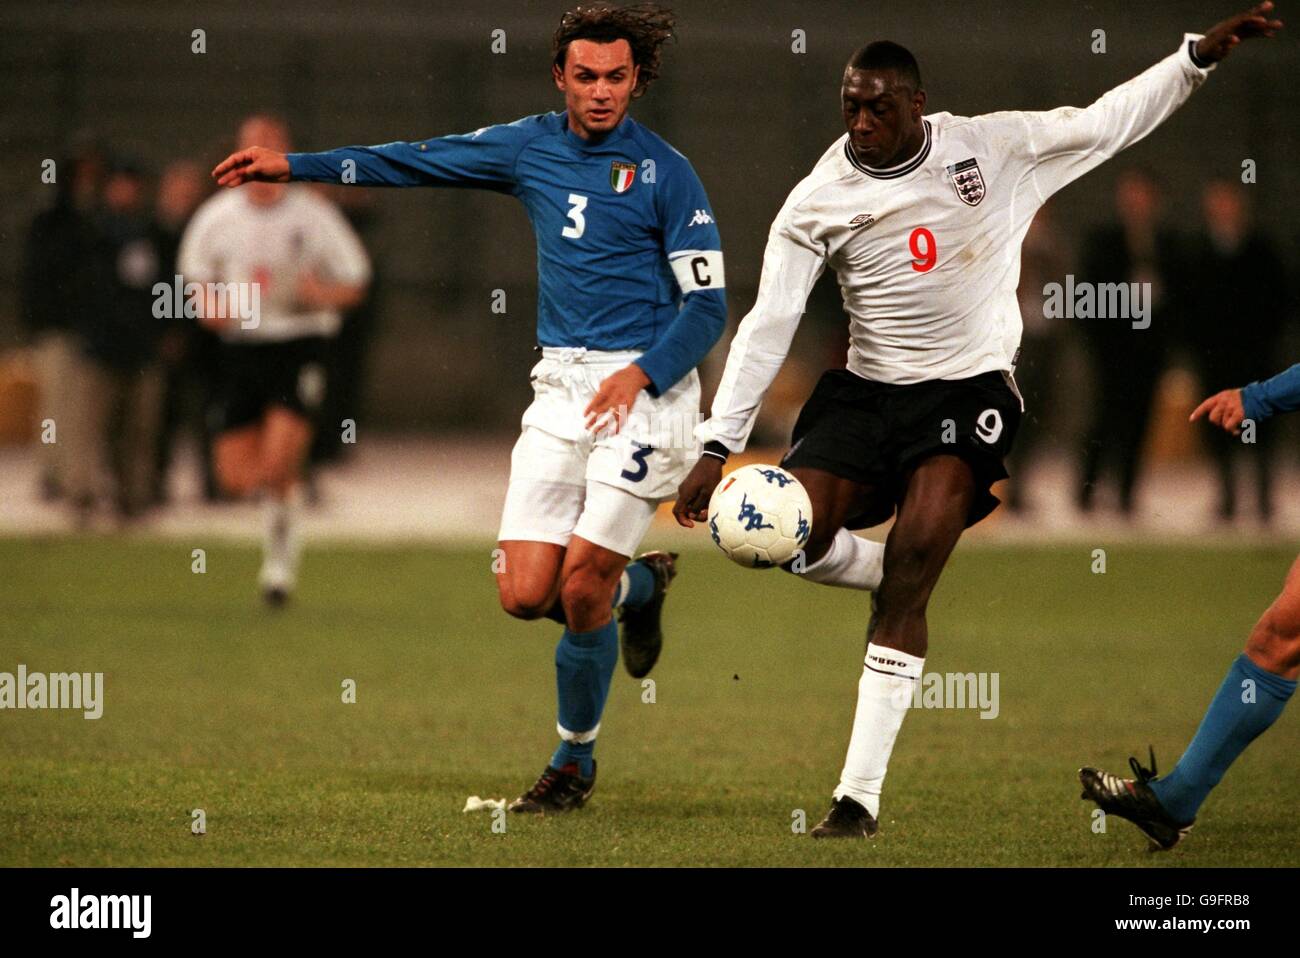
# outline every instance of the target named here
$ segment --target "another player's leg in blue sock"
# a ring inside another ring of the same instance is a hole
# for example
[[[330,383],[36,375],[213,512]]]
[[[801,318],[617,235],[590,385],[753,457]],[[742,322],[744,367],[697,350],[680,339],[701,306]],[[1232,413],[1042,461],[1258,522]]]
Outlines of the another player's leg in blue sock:
[[[637,608],[648,602],[653,595],[655,587],[655,575],[644,561],[637,559],[628,563],[616,589],[612,605],[616,609],[620,607]]]
[[[1211,703],[1190,745],[1170,774],[1149,783],[1164,809],[1180,822],[1191,822],[1196,816],[1199,807],[1233,762],[1255,738],[1273,724],[1296,689],[1297,682],[1263,669],[1243,653],[1236,659]]]
[[[653,596],[655,588],[655,577],[653,572],[644,561],[639,559],[629,562],[616,588],[611,606],[616,610],[621,608],[636,609],[648,602]],[[567,623],[562,603],[557,598],[550,610],[546,613],[546,617],[562,624]]]
[[[575,633],[566,627],[556,651],[558,706],[558,724],[562,740],[549,763],[556,769],[575,763],[582,777],[590,777],[593,772],[593,750],[602,712],[619,655],[618,627],[612,620],[590,632]]]

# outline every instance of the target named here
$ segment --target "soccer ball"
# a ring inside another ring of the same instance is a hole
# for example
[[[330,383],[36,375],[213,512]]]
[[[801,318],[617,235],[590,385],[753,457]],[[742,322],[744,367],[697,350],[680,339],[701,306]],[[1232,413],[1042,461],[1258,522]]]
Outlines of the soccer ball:
[[[712,494],[708,508],[708,524],[713,540],[729,558],[741,565],[753,568],[765,568],[782,565],[794,558],[807,542],[811,531],[812,507],[807,491],[794,476],[777,466],[754,464],[736,469],[724,477]]]

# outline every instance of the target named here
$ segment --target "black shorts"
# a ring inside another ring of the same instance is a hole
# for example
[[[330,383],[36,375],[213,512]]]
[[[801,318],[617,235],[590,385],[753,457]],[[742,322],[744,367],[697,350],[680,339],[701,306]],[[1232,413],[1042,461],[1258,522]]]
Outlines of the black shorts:
[[[990,514],[1000,502],[990,491],[992,483],[1008,477],[1003,458],[1009,453],[1021,416],[1021,402],[1007,375],[994,371],[963,380],[938,380],[902,385],[869,381],[843,368],[825,372],[797,418],[790,449],[780,464],[785,468],[814,468],[872,487],[878,503],[867,511],[850,517],[845,526],[851,529],[868,528],[888,520],[901,502],[908,475],[921,460],[936,455],[957,455],[968,463],[974,471],[977,493],[966,521],[969,527]]]
[[[261,343],[222,343],[213,398],[208,413],[209,429],[215,434],[259,422],[271,406],[278,406],[291,410],[314,424],[324,398],[326,382],[326,340],[318,337]]]

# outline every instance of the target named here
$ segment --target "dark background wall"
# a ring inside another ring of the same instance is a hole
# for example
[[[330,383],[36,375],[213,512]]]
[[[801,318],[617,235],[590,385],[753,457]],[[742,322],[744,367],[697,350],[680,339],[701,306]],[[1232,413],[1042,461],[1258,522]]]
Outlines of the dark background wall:
[[[239,118],[264,107],[287,115],[302,150],[458,132],[562,106],[548,76],[549,38],[565,3],[524,0],[364,3],[322,0],[251,3],[106,3],[10,3],[0,13],[0,247],[0,346],[17,341],[15,283],[24,228],[52,190],[39,182],[40,160],[59,156],[71,133],[90,128],[158,165],[184,156],[212,164],[226,152]],[[932,108],[961,114],[1085,104],[1173,50],[1184,31],[1199,31],[1236,9],[1232,2],[935,2],[925,3],[677,1],[680,40],[667,51],[664,74],[634,113],[690,157],[709,191],[725,244],[733,326],[752,302],[768,223],[789,190],[840,132],[837,93],[843,63],[855,45],[884,37],[907,44],[919,57]],[[387,425],[512,428],[525,402],[536,304],[533,240],[522,208],[509,198],[465,191],[408,190],[381,194],[369,245],[385,277],[367,403],[373,419]],[[1299,20],[1290,37],[1240,50],[1171,122],[1138,147],[1062,192],[1055,207],[1059,222],[1075,235],[1109,214],[1112,179],[1123,163],[1142,163],[1165,179],[1171,215],[1185,221],[1195,215],[1197,186],[1212,174],[1238,175],[1243,158],[1258,163],[1257,207],[1275,236],[1290,242],[1300,208],[1295,119],[1300,110]],[[816,338],[843,335],[834,297],[822,294],[800,338],[799,348],[825,351]],[[490,309],[493,289],[507,292],[508,312],[497,316]],[[507,53],[491,53],[491,31],[506,30]],[[193,29],[206,30],[207,53],[190,52]],[[1107,53],[1090,52],[1094,29],[1106,30]],[[791,52],[791,32],[806,31],[807,53]]]

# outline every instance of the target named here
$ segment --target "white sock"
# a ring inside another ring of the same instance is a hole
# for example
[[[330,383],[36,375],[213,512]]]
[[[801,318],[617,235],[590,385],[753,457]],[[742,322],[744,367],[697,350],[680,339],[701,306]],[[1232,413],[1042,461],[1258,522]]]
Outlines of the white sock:
[[[301,548],[298,518],[298,492],[295,486],[282,499],[267,493],[263,500],[263,564],[260,578],[263,587],[292,588],[295,584]]]
[[[820,559],[806,567],[801,574],[805,578],[818,583],[849,588],[873,591],[879,587],[883,577],[883,562],[885,546],[881,543],[859,537],[843,527],[835,536],[827,553]]]
[[[879,818],[879,802],[889,758],[904,717],[911,703],[915,685],[922,673],[924,658],[873,644],[868,645],[863,672],[859,685],[854,724],[840,783],[833,793],[836,799],[847,796],[864,806],[873,817]]]
[[[615,610],[620,609],[629,590],[630,586],[630,577],[625,568],[618,583],[612,605]]]

